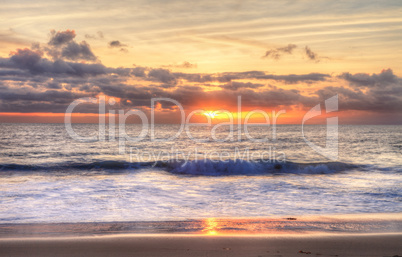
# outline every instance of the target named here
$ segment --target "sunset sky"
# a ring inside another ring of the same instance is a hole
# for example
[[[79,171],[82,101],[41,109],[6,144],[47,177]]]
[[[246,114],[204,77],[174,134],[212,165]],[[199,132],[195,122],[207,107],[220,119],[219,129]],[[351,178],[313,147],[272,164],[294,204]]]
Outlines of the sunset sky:
[[[238,96],[242,97],[242,112],[259,109],[267,112],[287,110],[278,123],[298,124],[309,109],[328,98],[339,94],[339,122],[346,124],[402,124],[402,0],[375,1],[371,0],[333,1],[326,0],[274,1],[162,1],[158,0],[112,1],[20,1],[0,0],[0,122],[63,122],[66,107],[75,100],[84,97],[106,96],[117,101],[113,108],[117,110],[139,109],[149,114],[152,97],[168,97],[180,102],[188,113],[196,109],[211,111],[223,109],[236,113]],[[170,123],[178,121],[179,109],[168,103],[161,103],[157,109],[157,122]],[[96,122],[96,106],[87,104],[76,109],[75,122]],[[196,117],[196,121],[202,121],[203,117]]]

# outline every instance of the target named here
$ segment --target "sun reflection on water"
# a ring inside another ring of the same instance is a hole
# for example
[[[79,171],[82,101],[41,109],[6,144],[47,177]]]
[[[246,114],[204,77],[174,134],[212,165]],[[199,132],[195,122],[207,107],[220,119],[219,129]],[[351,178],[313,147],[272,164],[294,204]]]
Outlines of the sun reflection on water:
[[[202,231],[206,233],[208,235],[217,235],[218,233],[217,228],[218,230],[218,223],[216,219],[214,218],[208,218],[204,221],[204,225],[205,227]]]

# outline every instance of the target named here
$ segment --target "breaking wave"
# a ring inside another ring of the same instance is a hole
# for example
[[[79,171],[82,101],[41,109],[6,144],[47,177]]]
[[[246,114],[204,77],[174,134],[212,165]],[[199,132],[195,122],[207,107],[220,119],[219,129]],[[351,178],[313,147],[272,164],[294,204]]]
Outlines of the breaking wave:
[[[360,166],[341,162],[311,163],[279,162],[256,161],[234,160],[221,161],[209,160],[173,161],[143,162],[107,161],[102,161],[87,163],[63,163],[43,165],[0,164],[0,171],[18,171],[27,172],[31,171],[44,172],[62,172],[85,171],[89,172],[93,171],[114,172],[129,172],[135,170],[151,168],[167,171],[172,174],[181,175],[206,176],[245,176],[291,174],[328,174],[355,169]]]

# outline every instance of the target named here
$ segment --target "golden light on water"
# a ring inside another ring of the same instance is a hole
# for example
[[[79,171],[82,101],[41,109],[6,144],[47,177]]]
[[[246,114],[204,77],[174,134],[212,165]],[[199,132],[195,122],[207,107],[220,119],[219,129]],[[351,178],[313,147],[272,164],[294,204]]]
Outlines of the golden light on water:
[[[285,225],[293,224],[299,222],[296,220],[289,220],[285,218],[259,219],[241,219],[235,218],[231,219],[213,218],[208,218],[203,220],[203,224],[202,234],[208,236],[240,235],[266,234],[269,235],[275,234],[290,233],[282,229],[281,228]]]
[[[207,218],[205,221],[205,228],[202,230],[208,235],[217,235],[218,233],[217,229],[218,227],[218,223],[215,218]]]
[[[210,231],[209,230],[208,235],[217,235],[217,231]]]

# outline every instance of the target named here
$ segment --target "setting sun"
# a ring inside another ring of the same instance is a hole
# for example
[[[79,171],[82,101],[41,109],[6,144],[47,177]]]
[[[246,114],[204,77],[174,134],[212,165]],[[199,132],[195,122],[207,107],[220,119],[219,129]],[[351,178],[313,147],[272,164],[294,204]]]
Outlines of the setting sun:
[[[217,112],[212,111],[209,111],[205,112],[202,114],[213,119],[217,116],[218,116]]]

